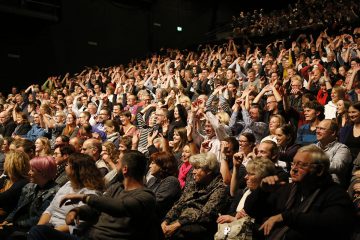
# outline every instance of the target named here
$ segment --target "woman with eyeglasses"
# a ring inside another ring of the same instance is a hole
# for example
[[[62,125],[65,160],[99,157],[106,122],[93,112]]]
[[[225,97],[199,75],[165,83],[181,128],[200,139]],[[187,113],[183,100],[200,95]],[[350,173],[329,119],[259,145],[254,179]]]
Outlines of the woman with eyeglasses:
[[[73,226],[66,225],[65,220],[67,213],[74,208],[83,205],[82,202],[69,204],[65,204],[60,207],[60,202],[65,195],[72,194],[91,194],[100,195],[104,187],[104,182],[101,174],[92,158],[86,154],[78,153],[73,153],[68,159],[65,170],[69,180],[66,184],[59,189],[50,204],[42,214],[37,224],[40,225],[48,224],[54,227],[56,230],[71,233],[74,228]]]

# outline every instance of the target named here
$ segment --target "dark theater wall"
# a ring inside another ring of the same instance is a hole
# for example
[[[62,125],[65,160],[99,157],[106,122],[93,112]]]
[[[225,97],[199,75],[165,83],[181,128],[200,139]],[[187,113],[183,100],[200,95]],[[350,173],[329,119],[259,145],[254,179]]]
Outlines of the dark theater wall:
[[[239,10],[245,8],[244,1],[186,0],[71,0],[57,1],[59,7],[57,11],[58,20],[41,19],[37,16],[25,16],[21,14],[10,13],[2,10],[2,2],[0,7],[0,92],[8,92],[13,84],[22,88],[32,83],[43,83],[48,75],[64,75],[68,70],[72,73],[80,71],[83,67],[92,65],[107,66],[114,64],[127,63],[131,58],[142,57],[161,47],[174,47],[183,48],[204,41],[209,37],[208,33],[223,23],[230,21],[232,15],[238,14]],[[181,26],[184,31],[178,32],[176,26]]]

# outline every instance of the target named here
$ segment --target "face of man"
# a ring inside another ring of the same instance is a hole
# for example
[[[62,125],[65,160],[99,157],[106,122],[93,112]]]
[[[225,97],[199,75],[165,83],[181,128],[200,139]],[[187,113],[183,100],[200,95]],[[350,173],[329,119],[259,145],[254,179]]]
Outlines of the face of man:
[[[6,112],[1,112],[0,115],[0,124],[5,124],[8,119],[8,114],[7,116]]]
[[[310,153],[306,152],[298,152],[294,157],[291,166],[290,177],[291,175],[292,182],[302,182],[306,176],[312,174],[314,171],[314,165],[312,162],[311,158]]]
[[[163,111],[160,109],[161,110],[156,110],[155,117],[156,115],[156,124],[161,125],[162,125],[166,118],[166,117]]]
[[[304,108],[304,112],[305,120],[308,121],[312,122],[316,120],[317,116],[315,109],[308,108]]]
[[[98,122],[101,123],[102,123],[109,119],[109,116],[107,111],[105,110],[101,110],[98,117]]]
[[[317,140],[321,142],[321,143],[330,142],[334,141],[336,137],[336,133],[330,130],[331,122],[330,120],[324,120],[320,122],[316,128],[316,132]]]
[[[266,101],[266,105],[269,112],[271,112],[277,109],[277,105],[278,105],[276,100],[274,96],[269,96]]]
[[[260,116],[259,113],[259,109],[257,108],[250,108],[249,113],[251,119],[256,122],[257,121],[258,121]]]
[[[258,145],[258,150],[257,157],[263,157],[271,159],[273,159],[274,156],[272,156],[272,152],[271,151],[272,145],[268,143],[260,143],[259,147]]]
[[[255,79],[255,73],[253,72],[249,72],[247,75],[248,80],[251,82],[253,82]]]
[[[64,158],[60,151],[60,148],[56,148],[54,151],[53,156],[55,160],[57,165],[59,165],[65,161],[66,160],[65,156]]]
[[[81,149],[81,153],[86,154],[92,157],[94,157],[95,153],[95,149],[92,145],[88,140],[86,140],[83,145]]]
[[[208,120],[205,125],[205,132],[208,138],[210,139],[215,136],[215,132],[210,122]]]
[[[89,104],[88,104],[87,108],[89,112],[91,115],[95,115],[97,111],[97,107],[92,103],[91,103]]]
[[[131,95],[127,97],[127,104],[130,106],[134,106],[136,103],[136,99],[134,95]]]
[[[86,117],[88,116],[83,113],[80,113],[79,117],[79,121],[80,125],[84,125],[84,124],[88,123],[89,119]]]
[[[116,105],[113,107],[113,115],[115,116],[119,116],[119,115],[121,111],[120,106]]]
[[[35,114],[33,119],[34,123],[35,124],[39,125],[40,123],[40,116],[37,114]]]

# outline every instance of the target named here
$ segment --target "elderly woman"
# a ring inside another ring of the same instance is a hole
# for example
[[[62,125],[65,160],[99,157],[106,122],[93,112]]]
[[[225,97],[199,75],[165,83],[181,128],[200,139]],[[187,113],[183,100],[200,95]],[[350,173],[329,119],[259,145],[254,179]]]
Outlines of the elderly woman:
[[[51,157],[35,157],[30,162],[30,167],[29,176],[30,182],[23,189],[16,207],[1,224],[3,228],[0,231],[0,239],[7,239],[8,236],[13,235],[26,235],[26,233],[31,227],[37,223],[42,213],[49,205],[59,188],[53,180],[56,175],[57,169],[55,160]]]
[[[6,177],[1,178],[0,200],[0,220],[2,220],[15,208],[21,193],[22,189],[28,182],[28,174],[30,166],[29,162],[30,160],[27,154],[21,151],[9,151],[6,155],[4,166]]]
[[[167,152],[160,152],[150,155],[150,164],[149,168],[150,174],[155,177],[150,178],[146,184],[155,194],[156,198],[158,215],[161,220],[170,209],[181,194],[181,190],[179,182],[177,178],[178,172],[177,162],[175,158],[171,153]]]
[[[82,205],[82,203],[67,205],[62,205],[60,208],[60,202],[63,197],[68,194],[101,194],[104,186],[104,182],[101,174],[92,158],[88,155],[80,153],[74,153],[69,158],[65,170],[69,180],[65,185],[61,187],[48,207],[41,216],[38,225],[50,224],[57,230],[65,232],[71,232],[72,230],[65,222],[66,214],[75,207]]]
[[[227,194],[227,190],[221,178],[219,163],[216,158],[216,155],[210,152],[206,152],[190,157],[190,162],[193,167],[194,183],[188,186],[180,198],[167,214],[161,225],[163,231],[166,237],[170,239],[210,239],[216,231],[216,220],[218,213],[222,211],[226,204]]]
[[[218,217],[217,222],[220,223],[227,223],[232,222],[247,215],[243,208],[244,208],[244,204],[246,199],[252,191],[256,190],[260,186],[261,180],[265,177],[270,176],[275,174],[275,165],[270,159],[266,158],[257,158],[250,160],[247,164],[246,169],[247,173],[245,177],[246,183],[246,187],[242,193],[242,195],[239,201],[237,201],[236,213],[229,215],[222,215]]]

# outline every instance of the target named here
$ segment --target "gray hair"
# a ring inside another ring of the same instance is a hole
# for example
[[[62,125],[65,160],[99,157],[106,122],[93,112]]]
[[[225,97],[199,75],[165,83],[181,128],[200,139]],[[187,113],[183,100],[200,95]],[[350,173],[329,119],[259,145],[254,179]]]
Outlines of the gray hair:
[[[204,170],[210,171],[213,173],[218,173],[220,169],[220,166],[215,154],[210,152],[206,152],[208,153],[201,153],[190,157],[189,161],[191,165],[195,168],[200,168]]]
[[[256,158],[249,160],[246,166],[247,173],[248,172],[250,172],[256,174],[254,175],[260,179],[262,179],[268,176],[274,175],[276,171],[275,170],[275,165],[269,158],[263,157],[256,157]]]
[[[327,172],[329,171],[330,162],[328,157],[325,152],[314,144],[310,144],[312,145],[307,145],[300,148],[299,148],[297,152],[300,153],[300,152],[309,153],[311,158],[312,163],[321,165],[324,167],[324,171]]]

